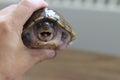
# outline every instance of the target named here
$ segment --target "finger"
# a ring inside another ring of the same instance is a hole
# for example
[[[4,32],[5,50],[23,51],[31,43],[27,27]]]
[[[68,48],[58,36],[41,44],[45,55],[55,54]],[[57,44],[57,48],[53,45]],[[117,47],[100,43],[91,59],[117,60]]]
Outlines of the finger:
[[[48,59],[54,58],[56,55],[56,51],[55,50],[45,49],[42,49],[38,50],[29,50],[29,54],[31,54],[31,55],[34,60],[32,60],[36,62],[34,63],[40,62],[38,61],[42,61]]]
[[[15,27],[15,25],[19,27],[17,28],[19,28],[23,29],[19,26],[21,25],[22,27],[24,24],[32,14],[34,11],[40,8],[47,7],[47,3],[43,0],[22,0],[18,5],[17,7],[10,16],[11,16],[11,21],[15,21],[13,22]]]
[[[11,5],[5,8],[0,11],[0,16],[2,16],[12,13],[10,12],[14,12],[12,11],[18,6],[16,5]]]

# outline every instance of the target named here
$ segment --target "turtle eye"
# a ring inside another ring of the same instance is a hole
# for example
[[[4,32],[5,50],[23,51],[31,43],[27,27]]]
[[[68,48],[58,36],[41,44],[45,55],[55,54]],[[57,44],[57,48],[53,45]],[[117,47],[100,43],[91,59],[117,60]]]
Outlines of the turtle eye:
[[[68,34],[67,32],[63,31],[61,33],[61,39],[63,42],[67,42],[65,41],[67,40],[69,35]]]
[[[69,33],[70,32],[65,31],[67,30],[61,29],[61,42],[62,40],[64,44],[69,42],[71,37]]]

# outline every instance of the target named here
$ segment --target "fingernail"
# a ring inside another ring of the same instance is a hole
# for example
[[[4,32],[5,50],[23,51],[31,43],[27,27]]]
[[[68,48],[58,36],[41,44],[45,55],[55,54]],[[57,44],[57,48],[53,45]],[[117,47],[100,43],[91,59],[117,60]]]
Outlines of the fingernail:
[[[55,51],[52,51],[48,53],[48,57],[50,58],[54,58],[56,55]]]

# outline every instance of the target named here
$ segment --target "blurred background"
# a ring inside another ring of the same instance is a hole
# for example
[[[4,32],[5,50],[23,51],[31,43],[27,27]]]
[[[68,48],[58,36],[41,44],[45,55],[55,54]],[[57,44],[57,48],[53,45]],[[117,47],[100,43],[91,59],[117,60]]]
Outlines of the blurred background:
[[[41,64],[34,67],[31,71],[26,74],[25,79],[26,80],[40,80],[38,79],[45,80],[120,80],[120,67],[119,69],[120,63],[120,58],[119,60],[120,52],[120,0],[45,0],[49,3],[49,7],[50,7],[56,10],[62,14],[69,22],[72,26],[77,35],[77,39],[70,46],[70,47],[63,51],[59,52],[58,56],[53,60],[44,62]],[[20,1],[18,0],[0,0],[0,9],[1,9],[11,4],[17,3]]]

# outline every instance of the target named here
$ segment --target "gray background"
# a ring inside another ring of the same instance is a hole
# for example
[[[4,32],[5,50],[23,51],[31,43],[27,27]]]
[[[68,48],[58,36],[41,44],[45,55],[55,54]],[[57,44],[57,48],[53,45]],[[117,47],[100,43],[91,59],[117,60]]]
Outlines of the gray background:
[[[120,12],[101,11],[93,10],[77,9],[59,8],[61,7],[57,8],[53,7],[66,17],[71,24],[73,28],[77,35],[77,41],[76,39],[70,47],[71,48],[82,50],[93,51],[105,53],[112,55],[120,55]],[[6,6],[11,3],[15,2],[15,0],[8,1],[6,0],[4,1],[0,1],[0,8],[2,8]]]
[[[83,10],[61,10],[61,11],[68,19],[72,25],[75,31],[76,33],[77,31],[77,36],[78,38],[74,43],[72,47],[73,47],[86,50],[95,51],[103,52],[111,54],[118,54],[119,56],[120,50],[120,13],[104,12],[95,11]]]

